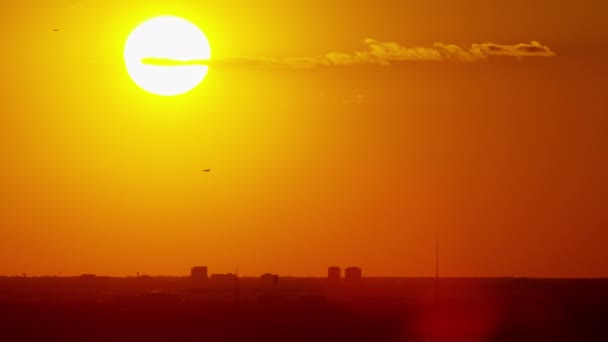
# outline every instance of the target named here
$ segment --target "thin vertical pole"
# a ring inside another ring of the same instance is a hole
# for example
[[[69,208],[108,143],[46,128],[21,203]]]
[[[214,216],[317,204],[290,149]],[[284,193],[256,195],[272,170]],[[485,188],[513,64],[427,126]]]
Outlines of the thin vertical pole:
[[[435,287],[435,297],[438,298],[439,294],[439,246],[438,237],[436,237],[436,268]]]

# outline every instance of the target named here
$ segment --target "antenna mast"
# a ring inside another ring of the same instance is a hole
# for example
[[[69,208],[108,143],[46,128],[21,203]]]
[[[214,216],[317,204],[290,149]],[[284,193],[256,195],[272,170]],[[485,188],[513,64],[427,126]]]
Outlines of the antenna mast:
[[[436,266],[435,285],[435,296],[437,300],[439,293],[439,246],[438,237],[436,237]]]

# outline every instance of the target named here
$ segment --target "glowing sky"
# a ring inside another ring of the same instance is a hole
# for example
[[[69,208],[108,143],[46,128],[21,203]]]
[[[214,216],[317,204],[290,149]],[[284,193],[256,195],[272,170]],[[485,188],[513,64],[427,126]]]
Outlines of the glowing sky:
[[[606,96],[608,25],[604,24],[608,5],[592,0],[569,3],[545,0],[485,1],[320,1],[38,1],[26,0],[5,5],[0,15],[2,33],[0,105],[0,274],[186,274],[193,264],[209,265],[211,272],[229,272],[238,267],[242,274],[324,275],[327,265],[360,265],[366,275],[433,275],[435,235],[441,237],[442,273],[447,276],[495,276],[606,277],[608,260],[608,100]],[[201,87],[185,95],[172,98],[157,97],[141,90],[130,80],[123,63],[123,47],[130,31],[148,18],[168,14],[186,17],[205,31],[214,52],[209,72]]]

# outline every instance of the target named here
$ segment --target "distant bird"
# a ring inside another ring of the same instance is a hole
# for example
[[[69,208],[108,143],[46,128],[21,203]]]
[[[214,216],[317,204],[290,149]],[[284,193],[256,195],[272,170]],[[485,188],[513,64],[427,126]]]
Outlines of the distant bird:
[[[204,169],[203,172],[209,173],[210,171],[211,173],[211,169]]]
[[[57,32],[59,31],[59,29],[55,29],[52,31]]]

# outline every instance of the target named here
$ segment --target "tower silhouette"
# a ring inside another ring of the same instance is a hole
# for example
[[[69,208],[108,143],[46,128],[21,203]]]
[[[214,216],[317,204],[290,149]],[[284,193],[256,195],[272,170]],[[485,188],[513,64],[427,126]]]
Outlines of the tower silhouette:
[[[436,237],[436,261],[435,288],[435,298],[437,299],[439,295],[439,246],[438,237]]]

